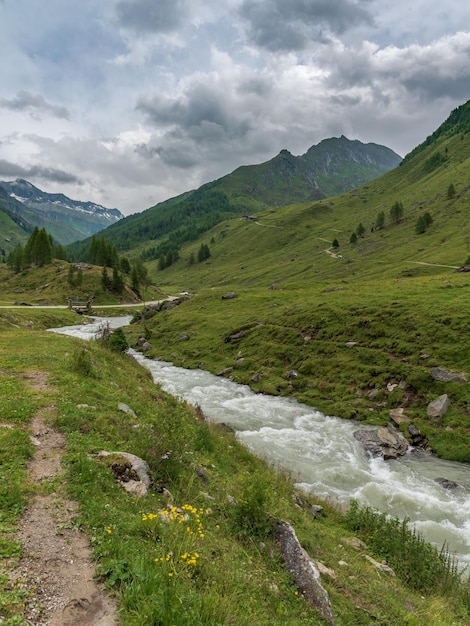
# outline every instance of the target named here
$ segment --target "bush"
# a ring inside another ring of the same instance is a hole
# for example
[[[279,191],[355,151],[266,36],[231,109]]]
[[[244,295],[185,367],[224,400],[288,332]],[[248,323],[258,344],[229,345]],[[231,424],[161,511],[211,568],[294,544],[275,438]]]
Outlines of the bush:
[[[81,347],[74,352],[72,356],[72,365],[71,369],[78,373],[89,377],[96,378],[96,374],[91,355],[88,349],[84,347]]]
[[[111,349],[120,352],[125,352],[129,347],[129,345],[125,334],[122,328],[116,328],[110,335],[108,340],[108,344]]]

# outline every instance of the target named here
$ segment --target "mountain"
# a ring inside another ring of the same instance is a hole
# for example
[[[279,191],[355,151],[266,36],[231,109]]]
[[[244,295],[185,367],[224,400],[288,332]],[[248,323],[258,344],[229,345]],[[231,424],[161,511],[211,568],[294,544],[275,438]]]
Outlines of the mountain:
[[[357,187],[377,177],[395,167],[401,162],[401,157],[388,148],[372,143],[364,144],[356,140],[352,141],[343,136],[325,140],[316,146],[312,146],[304,155],[297,157],[284,149],[270,161],[257,165],[243,166],[228,175],[152,207],[141,213],[132,215],[106,229],[105,236],[114,242],[119,250],[128,250],[143,244],[149,244],[141,252],[144,259],[149,260],[175,254],[185,242],[192,241],[225,219],[296,202],[304,202],[329,197]],[[78,242],[68,249],[72,257],[83,257],[89,242]]]
[[[122,214],[116,209],[109,209],[93,203],[73,200],[62,194],[52,194],[44,192],[27,181],[22,179],[9,182],[0,182],[0,209],[27,234],[36,226],[40,228],[44,227],[58,243],[65,244],[88,237],[123,218]]]
[[[398,167],[358,188],[334,197],[305,202],[292,201],[284,206],[257,211],[255,220],[226,219],[211,230],[184,244],[179,250],[180,260],[160,272],[150,266],[160,283],[163,279],[183,291],[197,290],[209,286],[250,286],[296,284],[356,280],[360,277],[397,280],[402,277],[452,271],[466,261],[470,252],[470,101],[452,112],[448,119],[429,137],[406,156]],[[210,272],[205,263],[190,265],[188,260],[204,242],[210,245]],[[403,215],[398,221],[391,215],[392,209],[397,202],[403,206]],[[428,228],[418,229],[418,224],[427,213],[432,220]],[[350,241],[354,232],[358,241]],[[149,249],[140,244],[139,251]],[[333,250],[333,242],[339,246]]]
[[[216,186],[241,202],[244,195],[247,205],[258,209],[267,206],[280,206],[296,202],[304,202],[334,196],[358,187],[378,177],[399,165],[401,157],[387,147],[372,143],[364,144],[357,140],[350,140],[343,135],[339,138],[329,138],[310,148],[304,155],[294,156],[287,150],[283,150],[275,157],[269,161],[261,164],[241,167],[216,182]]]

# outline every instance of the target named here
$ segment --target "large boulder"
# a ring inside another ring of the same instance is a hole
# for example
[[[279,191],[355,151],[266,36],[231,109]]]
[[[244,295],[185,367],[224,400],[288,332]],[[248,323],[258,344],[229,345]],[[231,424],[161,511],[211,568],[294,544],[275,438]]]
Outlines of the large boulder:
[[[276,523],[274,531],[274,535],[279,547],[287,571],[292,574],[299,589],[310,606],[315,607],[321,617],[327,624],[334,625],[334,618],[331,605],[328,594],[321,583],[319,569],[309,555],[301,545],[296,535],[294,528],[288,523],[279,519]]]
[[[354,436],[372,456],[383,456],[385,460],[396,459],[406,454],[409,447],[409,443],[403,435],[391,425],[387,425],[387,427],[370,430],[361,429],[353,433]]]

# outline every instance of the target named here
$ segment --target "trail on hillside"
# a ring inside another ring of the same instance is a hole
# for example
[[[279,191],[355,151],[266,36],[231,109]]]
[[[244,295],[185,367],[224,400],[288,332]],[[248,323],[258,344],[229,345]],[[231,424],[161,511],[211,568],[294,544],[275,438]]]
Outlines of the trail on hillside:
[[[63,492],[61,464],[66,443],[65,438],[50,427],[56,407],[49,406],[40,410],[34,417],[30,425],[31,435],[36,451],[28,467],[29,480],[33,486],[41,487],[55,480],[53,492],[49,494],[39,491],[31,500],[20,522],[19,539],[23,547],[23,553],[18,565],[10,574],[17,584],[28,591],[28,598],[24,617],[28,624],[39,626],[118,626],[119,622],[115,603],[94,580],[94,568],[90,546],[85,535],[73,526],[73,518],[78,508],[77,503],[65,497]],[[43,372],[31,372],[28,377],[28,383],[35,392],[40,393],[47,388],[47,375]]]
[[[415,264],[426,265],[426,266],[441,267],[455,269],[459,269],[460,266],[456,266],[440,264],[430,263],[426,262],[414,261],[408,261]]]

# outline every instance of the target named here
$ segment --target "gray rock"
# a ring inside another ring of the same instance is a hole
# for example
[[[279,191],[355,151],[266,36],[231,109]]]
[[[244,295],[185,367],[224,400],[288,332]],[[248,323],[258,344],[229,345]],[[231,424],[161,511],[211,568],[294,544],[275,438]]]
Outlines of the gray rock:
[[[147,352],[151,350],[152,349],[152,345],[147,341],[145,341],[143,345],[141,347],[142,352]]]
[[[433,379],[443,382],[467,382],[466,376],[462,373],[454,373],[438,367],[433,367],[435,368],[431,368],[430,373]]]
[[[311,504],[302,496],[298,493],[295,493],[294,496],[296,504],[301,508],[305,510],[315,519],[320,518],[323,514],[323,506],[315,504]]]
[[[130,408],[127,404],[119,402],[121,403],[118,403],[118,409],[123,412],[135,418],[137,417],[135,413],[132,408]]]
[[[222,295],[222,299],[233,299],[238,297],[237,293],[233,292],[229,292]]]
[[[381,428],[373,430],[358,430],[353,433],[354,437],[361,442],[365,449],[373,456],[383,456],[385,460],[395,459],[406,454],[409,444],[406,438],[390,424],[385,428]]]
[[[315,563],[301,545],[292,526],[288,523],[282,520],[277,520],[274,531],[274,536],[279,546],[282,557],[285,563],[286,569],[293,576],[298,587],[307,603],[316,609],[321,617],[329,624],[333,626],[335,622],[329,597],[327,592],[322,585],[320,579],[320,573]]]
[[[358,551],[366,551],[368,548],[367,544],[363,542],[363,541],[356,537],[347,537],[340,540],[344,543],[345,543],[353,548]]]
[[[365,558],[379,571],[381,571],[395,577],[396,575],[392,568],[389,567],[384,561],[380,562],[375,561],[373,558],[368,555],[365,555]]]
[[[438,483],[444,487],[444,489],[457,489],[458,485],[457,483],[452,480],[449,480],[449,478],[440,478],[440,477],[434,479],[436,483]]]
[[[188,341],[190,339],[189,335],[185,333],[181,333],[178,338],[177,341],[181,342],[184,341]]]
[[[404,422],[409,422],[409,418],[404,414],[404,408],[397,408],[395,409],[390,409],[389,414],[391,419],[395,424],[399,425]]]
[[[408,426],[408,431],[411,438],[411,442],[413,446],[425,449],[428,445],[428,440],[426,436],[422,434],[418,428],[411,422]]]
[[[246,333],[242,330],[239,331],[230,335],[225,338],[225,343],[227,343],[231,341],[241,339],[245,334]]]
[[[438,477],[434,479],[434,480],[442,486],[447,489],[452,490],[459,487],[458,483],[455,482],[449,479],[447,479],[442,477]]]
[[[359,345],[359,342],[353,341],[348,341],[350,342],[346,342],[345,345],[346,347],[351,348]]]
[[[441,396],[435,400],[430,403],[427,408],[427,416],[431,419],[437,421],[441,420],[448,410],[450,406],[450,401],[446,393]]]
[[[233,372],[234,367],[228,367],[224,369],[217,373],[217,376],[224,376]]]
[[[149,466],[146,461],[139,457],[130,453],[124,452],[113,452],[101,451],[98,455],[98,459],[105,459],[111,457],[111,466],[121,486],[128,492],[134,495],[143,496],[147,495],[148,490],[152,483]]]
[[[290,370],[285,373],[285,378],[288,380],[294,379],[298,377],[298,373],[294,370]]]

